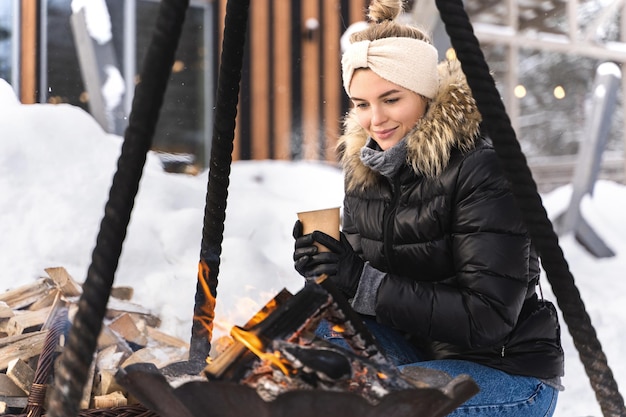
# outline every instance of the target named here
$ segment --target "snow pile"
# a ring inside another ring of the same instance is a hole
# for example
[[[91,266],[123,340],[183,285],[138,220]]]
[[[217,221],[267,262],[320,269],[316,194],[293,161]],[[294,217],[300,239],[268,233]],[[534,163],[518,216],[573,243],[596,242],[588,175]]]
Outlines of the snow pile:
[[[104,132],[88,113],[68,105],[20,105],[8,83],[0,79],[0,212],[0,250],[1,292],[29,282],[44,274],[44,268],[62,266],[80,283],[85,279],[123,139]],[[234,324],[242,324],[283,287],[297,293],[303,282],[293,268],[291,231],[298,211],[341,205],[343,182],[341,172],[335,167],[315,162],[250,161],[233,163],[231,172],[217,300],[216,338]],[[115,286],[128,285],[135,289],[134,301],[153,311],[163,322],[161,330],[186,341],[190,336],[208,173],[194,177],[164,172],[157,157],[149,153],[115,279]],[[626,225],[622,212],[626,204],[626,187],[601,180],[596,185],[593,198],[586,198],[581,206],[586,220],[617,254],[614,258],[594,259],[569,236],[561,238],[561,244],[618,384],[626,386],[626,339],[621,336],[626,323],[623,307],[626,302],[626,281],[621,274],[626,268]],[[565,324],[562,320],[566,364],[565,391],[561,395],[556,414],[560,417],[602,415]],[[563,187],[544,197],[544,204],[552,219],[567,207],[571,192],[570,187]],[[543,289],[546,298],[554,300],[549,283],[544,278]]]

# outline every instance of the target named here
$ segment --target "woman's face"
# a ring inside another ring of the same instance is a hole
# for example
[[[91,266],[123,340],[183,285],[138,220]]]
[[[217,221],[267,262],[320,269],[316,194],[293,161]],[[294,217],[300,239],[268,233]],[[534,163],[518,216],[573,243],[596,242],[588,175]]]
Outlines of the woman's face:
[[[427,102],[423,97],[414,92],[399,86],[382,78],[369,69],[360,69],[354,72],[349,88],[351,100],[355,107],[359,123],[367,132],[374,141],[385,151],[396,144],[413,128],[426,111]]]

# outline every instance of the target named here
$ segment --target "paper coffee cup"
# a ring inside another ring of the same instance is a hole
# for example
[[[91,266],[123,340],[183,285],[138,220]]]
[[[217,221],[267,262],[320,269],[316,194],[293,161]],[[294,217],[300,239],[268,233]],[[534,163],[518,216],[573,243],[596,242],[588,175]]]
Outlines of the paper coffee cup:
[[[302,224],[303,228],[303,234],[309,234],[316,230],[321,231],[338,240],[340,240],[340,207],[329,208],[302,212],[297,213],[298,217]],[[315,242],[316,246],[322,251],[328,251],[327,248]]]

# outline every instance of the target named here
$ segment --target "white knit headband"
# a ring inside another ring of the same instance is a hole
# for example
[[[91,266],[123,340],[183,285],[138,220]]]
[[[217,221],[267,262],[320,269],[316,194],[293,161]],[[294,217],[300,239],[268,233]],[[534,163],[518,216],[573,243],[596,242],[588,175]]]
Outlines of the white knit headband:
[[[342,57],[343,86],[349,96],[350,83],[355,70],[361,68],[368,68],[381,77],[400,86],[429,98],[434,98],[438,88],[438,75],[437,70],[438,56],[436,48],[426,42],[412,38],[400,37],[391,37],[372,41],[366,40],[353,43],[347,47]]]

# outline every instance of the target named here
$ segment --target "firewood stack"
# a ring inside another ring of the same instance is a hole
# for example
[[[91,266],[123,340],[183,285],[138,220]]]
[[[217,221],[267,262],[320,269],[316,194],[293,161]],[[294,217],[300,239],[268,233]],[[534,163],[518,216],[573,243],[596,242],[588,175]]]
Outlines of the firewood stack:
[[[20,413],[29,405],[29,394],[38,384],[32,384],[46,344],[46,337],[54,323],[60,316],[59,312],[64,311],[68,329],[77,308],[77,303],[82,291],[81,285],[76,282],[62,266],[45,269],[47,275],[29,284],[8,290],[0,296],[0,415]],[[142,307],[129,301],[133,294],[133,289],[128,287],[114,287],[112,291],[94,359],[81,404],[81,409],[103,409],[138,403],[115,380],[115,374],[119,369],[134,363],[152,363],[159,369],[171,363],[187,360],[189,347],[188,343],[158,330],[161,320]],[[46,397],[51,393],[54,370],[43,387],[46,391]],[[61,347],[56,346],[53,352],[55,358],[60,354]],[[60,337],[60,344],[63,344],[64,337]]]

